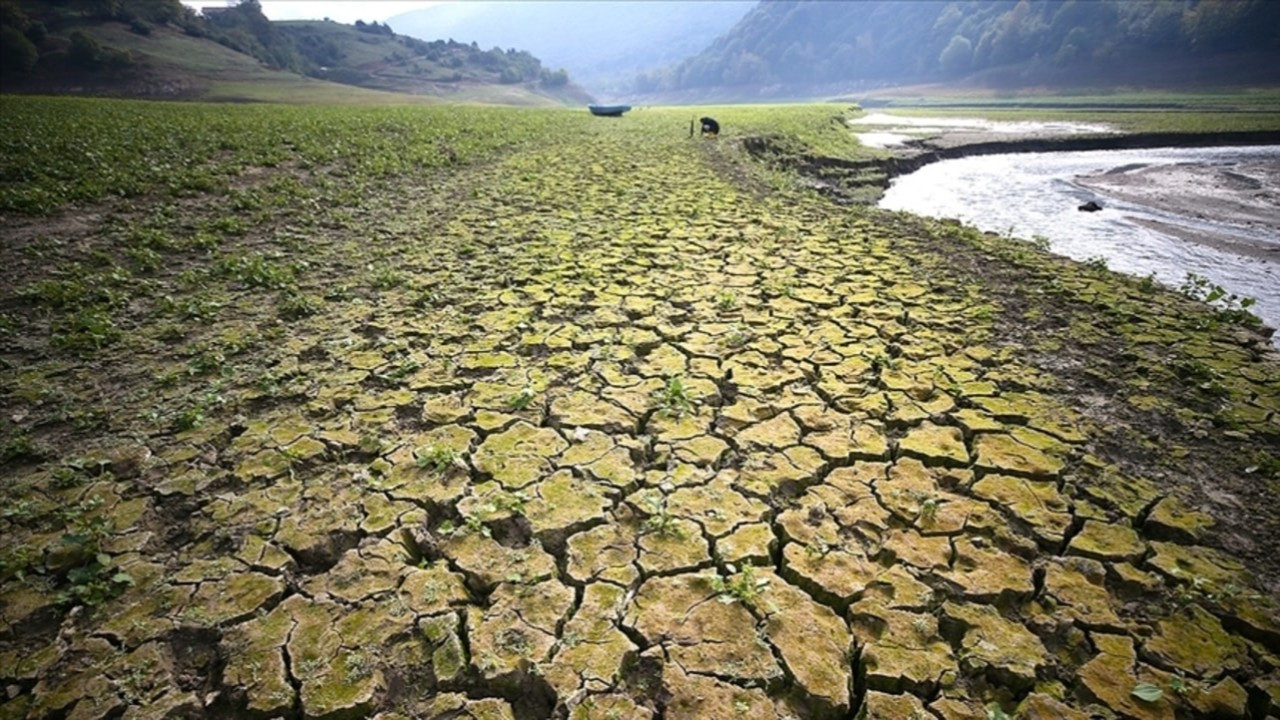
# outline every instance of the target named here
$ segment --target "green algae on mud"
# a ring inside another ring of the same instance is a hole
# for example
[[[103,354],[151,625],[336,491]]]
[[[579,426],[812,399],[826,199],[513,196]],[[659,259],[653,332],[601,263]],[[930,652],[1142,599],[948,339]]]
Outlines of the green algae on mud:
[[[716,142],[687,138],[688,109],[646,109],[611,123],[564,111],[433,108],[298,110],[22,99],[22,126],[46,158],[86,147],[106,158],[85,172],[4,152],[5,262],[18,280],[0,296],[0,411],[4,470],[0,594],[0,717],[741,717],[993,717],[1265,717],[1278,711],[1277,482],[1272,458],[1280,457],[1280,367],[1264,339],[1172,294],[951,224],[832,204],[789,175],[753,164],[741,145],[761,127],[783,128],[784,143],[816,149],[839,108],[753,107]],[[187,168],[212,168],[204,179],[165,163],[174,146],[139,153],[173,117],[180,134],[218,116]],[[94,135],[57,124],[27,127],[58,113],[96,117]],[[1162,688],[1154,704],[1131,694],[1139,682]]]

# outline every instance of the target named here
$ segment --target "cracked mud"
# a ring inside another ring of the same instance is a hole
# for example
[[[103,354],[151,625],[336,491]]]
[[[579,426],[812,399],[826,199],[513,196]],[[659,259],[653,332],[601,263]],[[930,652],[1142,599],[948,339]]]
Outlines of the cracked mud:
[[[929,718],[1243,718],[1280,716],[1280,634],[1275,507],[1233,508],[1276,499],[1280,428],[1280,367],[1261,336],[1205,321],[1212,313],[1164,291],[945,224],[838,206],[799,189],[764,187],[730,135],[711,147],[669,133],[658,111],[633,123],[599,123],[552,112],[508,149],[478,151],[463,164],[366,175],[346,157],[304,170],[288,161],[228,171],[235,190],[64,208],[47,218],[7,217],[6,261],[27,276],[4,294],[5,501],[0,606],[1,718]],[[59,263],[92,262],[129,225],[175,237],[163,266],[121,281],[134,299],[115,308],[126,336],[79,354],[53,341],[63,309],[34,292]],[[284,312],[272,284],[210,269],[229,256],[296,264],[296,295],[314,299],[313,312]],[[211,251],[182,243],[222,216],[246,219]],[[1024,273],[1017,297],[975,257]],[[1134,694],[1144,682],[1160,690],[1154,701]]]

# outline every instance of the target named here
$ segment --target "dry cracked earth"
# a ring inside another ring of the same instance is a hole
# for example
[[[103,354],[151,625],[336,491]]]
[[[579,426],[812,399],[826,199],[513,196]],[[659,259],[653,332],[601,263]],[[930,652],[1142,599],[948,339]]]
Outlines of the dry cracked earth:
[[[10,499],[0,524],[9,561],[0,591],[0,718],[628,718],[1159,719],[1280,717],[1280,624],[1274,596],[1274,516],[1222,510],[1204,488],[1215,472],[1261,488],[1241,506],[1275,502],[1275,480],[1242,459],[1280,445],[1280,374],[1261,337],[1220,327],[1185,336],[1187,316],[1208,316],[1164,291],[1155,302],[1132,282],[1058,260],[1022,260],[1054,272],[1056,293],[1028,309],[982,274],[996,241],[948,225],[839,207],[799,192],[766,190],[723,171],[742,160],[730,146],[652,139],[618,124],[597,124],[562,141],[387,187],[345,210],[276,211],[239,239],[245,251],[306,252],[303,290],[327,298],[319,312],[283,321],[264,293],[228,281],[216,297],[223,311],[192,325],[181,342],[146,329],[88,362],[11,339],[3,408],[8,418],[51,412],[37,390],[45,383],[110,414],[104,430],[50,422],[35,437],[59,451],[5,466],[26,504]],[[45,232],[91,245],[113,211],[96,209]],[[1173,348],[1213,371],[1207,396],[1183,373],[1159,374]],[[94,566],[110,569],[99,596],[64,592]],[[69,527],[96,531],[96,558],[63,537]],[[1132,317],[1093,312],[1095,298],[1128,304]],[[1085,364],[1106,380],[1084,387]]]

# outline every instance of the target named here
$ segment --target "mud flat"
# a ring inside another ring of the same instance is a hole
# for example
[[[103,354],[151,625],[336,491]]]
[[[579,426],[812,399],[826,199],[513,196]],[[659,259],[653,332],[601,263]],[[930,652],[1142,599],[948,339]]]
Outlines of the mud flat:
[[[1165,164],[1149,167],[1121,167],[1102,173],[1076,177],[1076,182],[1100,193],[1183,217],[1213,220],[1259,231],[1270,239],[1259,238],[1252,240],[1236,235],[1200,231],[1170,223],[1151,220],[1137,220],[1172,235],[1227,251],[1267,260],[1280,260],[1280,161],[1244,161],[1226,164],[1187,163]]]

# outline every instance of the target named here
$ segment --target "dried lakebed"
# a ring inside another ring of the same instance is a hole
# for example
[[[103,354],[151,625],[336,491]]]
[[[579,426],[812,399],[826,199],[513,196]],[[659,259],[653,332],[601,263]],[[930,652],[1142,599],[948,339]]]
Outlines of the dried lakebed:
[[[717,146],[671,137],[661,129],[685,113],[653,114],[628,123],[594,123],[553,113],[547,126],[509,130],[535,142],[393,173],[347,157],[305,166],[290,155],[232,171],[233,191],[72,208],[41,218],[6,216],[5,262],[27,278],[4,297],[10,329],[4,336],[5,501],[0,623],[1,717],[594,718],[991,718],[998,709],[1022,719],[1250,717],[1280,714],[1277,485],[1280,480],[1280,366],[1264,339],[1175,294],[950,224],[834,203],[758,183],[730,136]],[[135,299],[113,308],[127,335],[87,350],[54,342],[70,331],[47,281],[52,258],[84,258],[120,239],[122,222],[167,233],[166,265],[125,281]],[[183,243],[227,216],[246,219],[212,251]],[[494,126],[539,114],[491,110]],[[410,132],[394,118],[373,116],[383,133]]]

